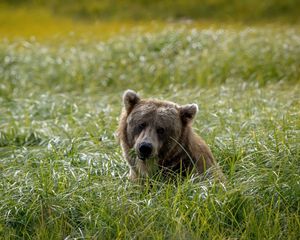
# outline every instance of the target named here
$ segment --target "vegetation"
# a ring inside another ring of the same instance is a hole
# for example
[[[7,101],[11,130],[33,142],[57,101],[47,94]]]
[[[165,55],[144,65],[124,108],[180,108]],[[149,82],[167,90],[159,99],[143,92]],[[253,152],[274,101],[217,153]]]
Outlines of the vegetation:
[[[10,8],[0,9],[0,239],[146,239],[300,239],[300,100],[300,32],[297,26],[288,24],[256,25],[250,27],[232,25],[207,27],[197,23],[167,22],[143,23],[136,29],[134,21],[123,24],[113,21],[91,26],[90,22],[75,22],[65,16],[55,17],[49,13],[42,1],[35,1],[36,6],[42,4],[43,8],[33,10],[31,16],[23,9],[18,8],[14,13]],[[195,130],[206,140],[228,179],[226,184],[215,184],[208,181],[199,182],[191,177],[173,182],[151,179],[142,186],[128,181],[126,177],[128,169],[114,135],[120,113],[122,92],[129,87],[144,96],[171,100],[183,104],[195,102],[199,104],[199,113],[194,123]],[[134,1],[135,5],[145,3],[152,5],[150,1]],[[286,1],[286,4],[296,4],[296,1]],[[218,4],[223,1],[206,1]],[[59,1],[51,1],[52,7]]]
[[[67,0],[63,1],[57,0],[3,0],[13,6],[19,5],[24,6],[41,6],[51,10],[53,13],[72,16],[76,18],[91,19],[124,19],[147,20],[159,19],[163,20],[178,19],[198,19],[218,21],[241,21],[245,22],[268,21],[272,21],[276,20],[290,22],[299,22],[300,10],[300,4],[298,0],[284,0],[286,1],[276,0],[263,1],[255,0],[201,0],[161,0],[157,1],[145,0],[87,0]]]

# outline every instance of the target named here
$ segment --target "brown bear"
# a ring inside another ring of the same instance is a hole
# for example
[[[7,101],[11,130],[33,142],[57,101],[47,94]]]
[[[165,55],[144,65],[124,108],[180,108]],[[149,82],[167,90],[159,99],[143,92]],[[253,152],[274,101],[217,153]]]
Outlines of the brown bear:
[[[168,176],[174,173],[179,173],[183,175],[191,174],[195,173],[199,175],[210,169],[206,173],[211,172],[220,179],[222,173],[215,162],[214,158],[209,148],[206,144],[199,136],[195,134],[191,126],[194,118],[198,110],[197,104],[189,104],[181,106],[172,102],[153,99],[142,99],[132,90],[124,91],[123,100],[124,107],[120,117],[118,132],[118,136],[123,152],[130,168],[129,177],[132,180],[142,179],[160,173]],[[210,173],[204,175],[213,175]]]

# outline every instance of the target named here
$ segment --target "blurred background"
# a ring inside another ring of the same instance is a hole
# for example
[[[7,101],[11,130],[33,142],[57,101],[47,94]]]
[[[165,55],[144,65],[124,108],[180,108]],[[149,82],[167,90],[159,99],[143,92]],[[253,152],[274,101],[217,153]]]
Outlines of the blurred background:
[[[300,0],[242,0],[162,0],[158,1],[146,0],[69,0],[62,1],[58,0],[2,0],[0,4],[0,34],[5,37],[34,36],[41,38],[59,34],[64,34],[72,32],[79,34],[91,33],[100,37],[106,37],[125,28],[127,30],[138,25],[148,31],[162,24],[173,24],[179,22],[182,24],[195,24],[199,27],[233,25],[280,24],[294,25],[299,23],[300,17]]]

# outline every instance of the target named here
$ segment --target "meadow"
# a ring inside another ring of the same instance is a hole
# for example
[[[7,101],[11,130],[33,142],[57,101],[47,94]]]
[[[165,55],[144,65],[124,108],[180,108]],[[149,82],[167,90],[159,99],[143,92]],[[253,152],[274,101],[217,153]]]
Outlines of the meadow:
[[[300,33],[298,25],[267,25],[211,27],[185,23],[144,23],[138,28],[130,23],[125,29],[113,23],[117,30],[111,35],[109,25],[103,30],[102,25],[84,29],[84,22],[77,25],[78,35],[71,33],[50,37],[42,32],[41,36],[27,37],[33,33],[39,33],[35,29],[14,31],[19,24],[25,24],[21,19],[16,22],[10,21],[11,27],[6,36],[2,29],[0,47],[0,239],[7,239],[300,239]],[[128,170],[115,137],[123,91],[129,88],[138,91],[141,96],[172,100],[181,104],[196,102],[199,106],[199,112],[194,123],[195,130],[206,140],[227,178],[226,184],[216,184],[208,181],[198,182],[190,178],[173,182],[150,179],[142,186],[128,181],[126,177]],[[61,30],[74,28],[63,18],[59,27],[49,18],[44,22]]]

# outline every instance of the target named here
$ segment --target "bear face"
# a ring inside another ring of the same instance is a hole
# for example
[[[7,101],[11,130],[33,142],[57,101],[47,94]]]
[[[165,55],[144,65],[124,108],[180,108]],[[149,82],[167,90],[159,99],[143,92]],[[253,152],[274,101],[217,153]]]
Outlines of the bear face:
[[[129,146],[133,147],[139,159],[144,160],[153,157],[163,157],[165,153],[170,151],[176,143],[173,139],[178,140],[180,136],[182,127],[178,110],[175,105],[167,103],[163,104],[151,101],[152,102],[143,101],[136,105],[129,114],[127,120],[127,137]]]
[[[196,172],[201,173],[214,164],[214,159],[209,149],[203,140],[192,131],[191,124],[198,110],[197,104],[190,104],[181,106],[173,102],[150,99],[141,99],[133,90],[126,90],[123,96],[123,101],[124,107],[120,119],[118,134],[124,155],[129,165],[130,169],[129,177],[132,179],[153,175],[160,170],[177,171],[179,169],[186,172],[196,168]]]

